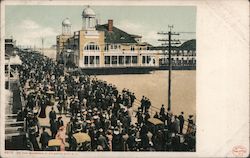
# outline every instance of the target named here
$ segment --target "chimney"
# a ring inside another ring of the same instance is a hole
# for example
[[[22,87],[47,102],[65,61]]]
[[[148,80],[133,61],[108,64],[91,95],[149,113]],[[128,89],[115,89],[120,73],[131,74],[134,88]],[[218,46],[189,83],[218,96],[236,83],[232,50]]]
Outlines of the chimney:
[[[113,20],[109,19],[108,22],[108,31],[111,32],[113,31]]]

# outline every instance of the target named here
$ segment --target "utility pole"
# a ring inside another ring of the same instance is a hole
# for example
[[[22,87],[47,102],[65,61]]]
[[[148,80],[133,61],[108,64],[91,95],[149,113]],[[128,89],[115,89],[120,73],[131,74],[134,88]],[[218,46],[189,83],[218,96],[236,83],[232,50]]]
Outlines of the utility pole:
[[[172,64],[172,60],[171,56],[172,46],[174,44],[180,44],[180,41],[178,40],[172,40],[171,36],[174,35],[179,35],[179,33],[176,33],[172,32],[173,26],[174,25],[169,26],[171,25],[168,26],[169,30],[168,32],[160,32],[157,34],[164,35],[168,35],[168,39],[160,39],[157,41],[161,41],[165,42],[161,45],[163,45],[163,50],[165,54],[166,50],[165,51],[164,46],[168,46],[168,66],[169,70],[168,77],[168,110],[171,110],[171,78]]]

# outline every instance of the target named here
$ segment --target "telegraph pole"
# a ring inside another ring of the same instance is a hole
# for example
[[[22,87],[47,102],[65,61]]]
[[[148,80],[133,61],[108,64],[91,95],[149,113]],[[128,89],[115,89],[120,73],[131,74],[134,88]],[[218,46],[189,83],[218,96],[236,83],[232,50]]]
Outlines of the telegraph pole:
[[[169,30],[168,32],[160,32],[157,34],[164,35],[168,35],[168,39],[160,39],[157,41],[161,41],[165,42],[161,45],[165,46],[163,45],[168,45],[168,66],[169,70],[168,77],[168,110],[171,110],[171,79],[172,63],[171,53],[172,49],[172,44],[180,44],[180,41],[178,40],[172,40],[171,36],[174,35],[179,35],[179,33],[174,33],[172,32],[173,26],[174,25],[169,26],[171,25],[168,26]],[[165,49],[163,49],[164,51],[165,53]]]

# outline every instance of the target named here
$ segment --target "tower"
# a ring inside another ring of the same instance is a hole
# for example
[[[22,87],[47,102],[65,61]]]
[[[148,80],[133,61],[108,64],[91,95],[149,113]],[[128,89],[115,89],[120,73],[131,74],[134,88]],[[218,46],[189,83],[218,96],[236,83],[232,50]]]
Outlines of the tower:
[[[69,19],[70,18],[67,18],[63,20],[62,23],[62,34],[65,35],[70,35],[71,33],[71,23]]]
[[[96,15],[94,11],[92,11],[94,10],[89,7],[91,6],[89,6],[83,10],[82,15],[83,26],[82,27],[83,30],[95,30],[96,20]]]

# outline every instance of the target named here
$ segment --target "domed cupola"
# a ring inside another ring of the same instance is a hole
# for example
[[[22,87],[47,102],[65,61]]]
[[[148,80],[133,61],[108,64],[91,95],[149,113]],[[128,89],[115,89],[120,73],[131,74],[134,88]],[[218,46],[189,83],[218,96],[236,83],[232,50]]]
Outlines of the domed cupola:
[[[86,6],[88,7],[84,9],[82,13],[83,26],[83,30],[95,30],[96,20],[96,15],[93,9],[91,8],[89,7],[91,6]]]
[[[67,18],[63,20],[62,23],[62,34],[65,35],[70,35],[71,33],[71,25],[72,25],[69,19],[70,18]]]
[[[82,17],[85,18],[95,18],[96,16],[96,15],[93,9],[91,8],[89,7],[91,6],[86,6],[88,7],[84,9],[82,13]]]

